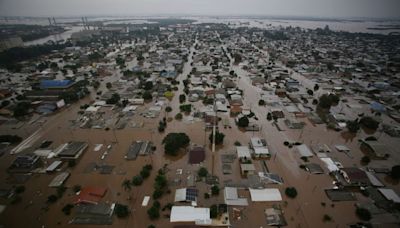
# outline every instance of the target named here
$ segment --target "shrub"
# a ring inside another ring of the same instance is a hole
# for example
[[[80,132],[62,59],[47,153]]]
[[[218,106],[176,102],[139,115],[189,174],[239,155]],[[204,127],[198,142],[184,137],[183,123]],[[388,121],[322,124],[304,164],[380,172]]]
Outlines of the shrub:
[[[143,183],[143,179],[142,176],[139,175],[134,177],[133,176],[132,183],[134,186],[138,186],[142,184]]]
[[[210,208],[210,217],[213,218],[217,218],[218,214],[218,206],[216,205],[212,205]]]
[[[159,208],[157,208],[153,206],[149,209],[148,209],[147,213],[150,219],[153,220],[154,220],[160,217]]]
[[[362,117],[360,121],[360,124],[365,127],[370,129],[375,130],[379,127],[379,122],[373,118],[368,116],[364,116],[366,117]]]
[[[348,130],[353,133],[357,133],[360,128],[360,125],[357,118],[356,120],[352,121],[347,121],[346,125],[347,125]]]
[[[169,106],[168,105],[165,109],[166,112],[171,112],[172,110],[173,109]]]
[[[219,132],[220,131],[216,131],[215,140],[215,144],[218,145],[223,144],[223,141],[225,136],[224,134]],[[212,145],[213,142],[213,134],[212,132],[209,136],[209,140]]]
[[[210,194],[208,193],[204,193],[204,197],[205,199],[209,199],[210,198]]]
[[[235,141],[234,144],[236,146],[241,146],[241,143],[239,141]]]
[[[175,115],[175,119],[178,120],[182,120],[183,116],[181,113],[178,113]]]
[[[356,210],[356,214],[361,220],[368,221],[371,219],[371,214],[368,209],[362,208],[357,208]]]
[[[243,128],[248,127],[249,123],[249,119],[245,116],[244,116],[239,119],[237,124],[238,126]]]
[[[129,209],[127,205],[119,204],[117,203],[115,206],[115,210],[114,208],[115,214],[116,214],[118,218],[124,218],[128,216],[130,212]]]
[[[285,194],[290,198],[295,198],[297,195],[298,194],[296,189],[293,187],[287,187],[285,190]]]
[[[142,169],[140,173],[140,176],[144,179],[148,178],[150,175],[150,170],[146,169]]]
[[[264,106],[266,104],[264,100],[260,99],[258,103],[259,106]]]
[[[206,168],[202,167],[198,170],[198,176],[201,177],[206,177],[208,174],[208,170]]]
[[[152,195],[154,199],[158,199],[163,195],[163,191],[160,189],[155,189]]]
[[[219,191],[220,191],[219,187],[217,185],[213,185],[211,188],[211,191],[212,195],[219,195]]]

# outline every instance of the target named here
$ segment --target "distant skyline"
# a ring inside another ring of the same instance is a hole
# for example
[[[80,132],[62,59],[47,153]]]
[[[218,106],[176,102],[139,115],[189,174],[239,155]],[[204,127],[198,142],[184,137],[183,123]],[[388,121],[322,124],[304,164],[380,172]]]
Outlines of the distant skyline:
[[[53,16],[57,17],[80,16],[137,16],[156,15],[160,14],[167,15],[211,15],[215,16],[242,15],[275,16],[315,17],[328,18],[400,18],[400,0],[0,0],[0,16],[25,16],[40,17]]]

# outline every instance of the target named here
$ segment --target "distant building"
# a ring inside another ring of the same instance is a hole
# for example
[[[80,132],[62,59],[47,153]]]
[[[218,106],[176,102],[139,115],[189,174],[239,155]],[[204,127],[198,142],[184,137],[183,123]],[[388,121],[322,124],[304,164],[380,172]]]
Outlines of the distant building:
[[[27,154],[27,155],[18,155],[9,168],[9,172],[29,172],[36,168],[37,168],[41,165],[41,161],[39,157],[40,156]]]

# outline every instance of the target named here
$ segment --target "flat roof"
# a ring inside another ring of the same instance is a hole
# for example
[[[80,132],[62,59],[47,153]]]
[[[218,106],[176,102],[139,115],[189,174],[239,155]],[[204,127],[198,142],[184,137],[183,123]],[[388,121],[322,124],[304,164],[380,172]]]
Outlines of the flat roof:
[[[303,144],[298,146],[297,145],[297,149],[301,156],[302,157],[312,157],[313,155],[313,154],[310,149],[309,149],[307,145]]]
[[[393,189],[383,188],[378,188],[378,191],[387,199],[392,201],[396,203],[400,203],[400,198],[397,194]]]
[[[247,146],[236,146],[236,148],[237,154],[239,158],[243,158],[244,157],[249,158],[251,157],[250,150]]]
[[[261,202],[278,201],[282,201],[282,197],[280,193],[279,189],[275,188],[257,189],[255,189],[249,188],[252,201],[255,202]]]
[[[68,172],[65,172],[61,173],[52,179],[52,180],[48,186],[51,187],[58,187],[62,185],[66,180],[69,176],[70,174]]]
[[[198,220],[209,221],[211,222],[210,215],[210,209],[208,208],[197,208],[190,206],[174,206],[171,208],[170,221],[171,222],[194,222]]]

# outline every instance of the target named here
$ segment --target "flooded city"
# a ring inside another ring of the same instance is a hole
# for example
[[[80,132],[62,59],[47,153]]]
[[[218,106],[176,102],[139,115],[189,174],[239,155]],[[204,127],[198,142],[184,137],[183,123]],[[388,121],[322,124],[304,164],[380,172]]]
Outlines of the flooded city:
[[[190,0],[184,3],[179,0],[145,2],[141,0],[108,2],[103,0],[94,6],[87,1],[60,3],[38,0],[44,6],[40,8],[25,0],[18,3],[6,0],[0,6],[0,168],[0,227],[144,227],[297,227],[400,227],[400,24],[397,3],[365,3],[364,11],[355,3],[339,3],[335,5],[329,0],[314,5],[311,0],[285,0],[280,3],[233,1]],[[336,15],[328,14],[328,7],[346,9]]]

